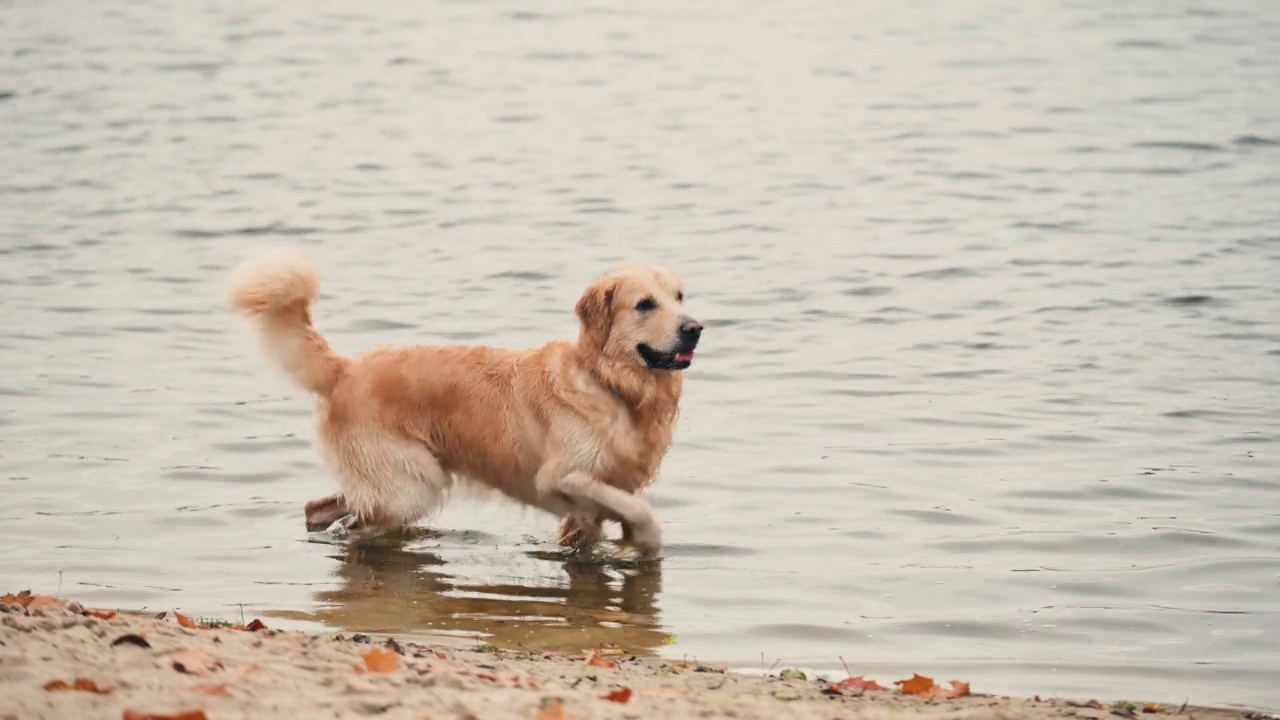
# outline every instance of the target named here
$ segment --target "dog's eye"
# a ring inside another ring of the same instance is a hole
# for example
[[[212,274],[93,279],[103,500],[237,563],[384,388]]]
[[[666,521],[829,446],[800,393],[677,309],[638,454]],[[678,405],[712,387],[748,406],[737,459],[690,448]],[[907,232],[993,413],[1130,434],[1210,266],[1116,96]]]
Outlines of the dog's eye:
[[[677,301],[683,303],[684,299],[684,294],[681,290],[676,293],[676,297]]]
[[[645,298],[639,301],[635,307],[636,310],[642,312],[648,312],[654,310],[657,306],[655,302],[652,298]]]

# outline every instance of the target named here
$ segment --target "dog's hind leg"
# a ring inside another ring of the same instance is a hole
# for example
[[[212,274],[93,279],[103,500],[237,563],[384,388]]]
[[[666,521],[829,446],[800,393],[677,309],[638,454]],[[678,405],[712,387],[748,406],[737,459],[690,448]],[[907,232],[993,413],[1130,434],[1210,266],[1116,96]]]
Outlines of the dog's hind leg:
[[[345,517],[349,516],[350,512],[346,506],[343,496],[336,494],[307,502],[305,506],[305,517],[307,530],[313,532],[322,531],[328,528],[335,522]]]
[[[425,445],[412,440],[389,437],[375,433],[361,437],[339,437],[326,444],[327,455],[339,478],[340,492],[338,502],[350,517],[345,528],[374,531],[391,530],[410,525],[435,511],[443,504],[453,480]]]

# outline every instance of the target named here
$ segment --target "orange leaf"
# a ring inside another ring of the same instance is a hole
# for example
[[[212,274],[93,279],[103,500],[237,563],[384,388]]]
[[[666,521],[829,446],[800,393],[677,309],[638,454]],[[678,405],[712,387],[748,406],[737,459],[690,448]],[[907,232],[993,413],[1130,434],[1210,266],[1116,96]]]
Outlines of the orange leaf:
[[[267,626],[259,619],[254,619],[245,629],[255,632],[259,630],[266,629]]]
[[[895,681],[894,684],[900,686],[901,691],[905,694],[909,694],[922,695],[928,692],[933,688],[936,687],[933,679],[913,673],[913,677],[911,679]]]
[[[179,625],[182,627],[190,629],[199,629],[199,626],[187,616],[175,611],[173,611]]]
[[[374,648],[362,656],[368,669],[373,672],[386,673],[391,673],[397,670],[400,665],[400,659],[398,654],[393,651],[389,650]]]
[[[497,676],[490,673],[484,672],[476,672],[475,677],[496,682],[500,679]]]
[[[615,663],[604,658],[598,653],[593,651],[587,659],[585,664],[592,666],[608,669],[612,669],[616,667]]]
[[[112,693],[112,689],[107,689],[99,688],[93,680],[88,678],[79,677],[75,679],[73,684],[69,684],[65,681],[61,680],[53,680],[43,686],[46,691],[53,691],[72,690],[102,694]]]
[[[28,601],[24,604],[29,612],[33,612],[37,609],[51,605],[58,605],[65,606],[67,601],[44,595],[30,597]]]
[[[628,703],[632,695],[632,690],[628,687],[624,687],[614,691],[603,697],[603,699],[622,704]]]
[[[13,605],[19,605],[25,608],[31,601],[33,596],[29,590],[24,590],[16,595],[12,594],[6,594],[0,599],[4,604]]]
[[[874,680],[869,680],[862,676],[848,678],[832,685],[838,690],[852,690],[865,691],[869,690],[882,691],[886,689]]]
[[[229,697],[231,696],[227,689],[227,685],[225,683],[221,684],[201,684],[192,686],[184,689],[185,691],[202,693],[210,696],[219,697]]]
[[[203,710],[199,709],[179,711],[172,713],[151,713],[134,709],[125,709],[123,716],[123,720],[209,720]]]
[[[117,611],[107,611],[88,609],[84,614],[103,620],[109,620],[117,616]]]
[[[166,658],[175,670],[192,675],[203,675],[224,667],[222,662],[204,650],[196,648],[170,653]]]
[[[956,680],[951,680],[950,683],[952,686],[952,693],[951,697],[956,697],[969,696],[971,692],[969,683]]]

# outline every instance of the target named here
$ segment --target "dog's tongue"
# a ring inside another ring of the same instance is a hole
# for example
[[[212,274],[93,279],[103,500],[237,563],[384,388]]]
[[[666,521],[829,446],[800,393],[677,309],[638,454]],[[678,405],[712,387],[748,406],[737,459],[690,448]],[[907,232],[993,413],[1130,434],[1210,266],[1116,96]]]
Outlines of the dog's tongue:
[[[681,352],[674,355],[675,360],[683,362],[691,362],[693,359],[695,354],[694,351],[689,351],[687,352]]]

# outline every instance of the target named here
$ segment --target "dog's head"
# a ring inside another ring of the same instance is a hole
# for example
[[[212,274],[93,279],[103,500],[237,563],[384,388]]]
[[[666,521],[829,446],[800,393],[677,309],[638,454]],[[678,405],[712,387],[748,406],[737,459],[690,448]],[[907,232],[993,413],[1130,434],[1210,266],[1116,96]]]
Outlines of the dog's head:
[[[655,371],[683,370],[691,365],[703,326],[685,314],[683,288],[678,275],[664,268],[634,265],[621,268],[599,278],[588,287],[576,305],[576,311],[581,323],[580,345],[615,361],[640,365]]]

